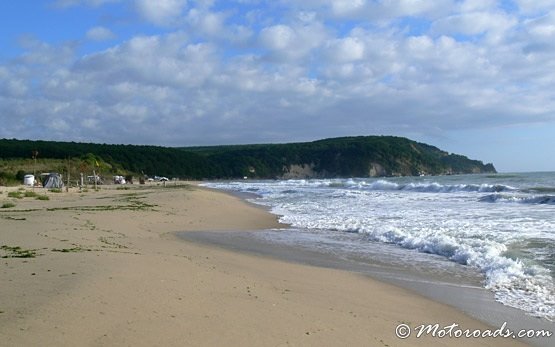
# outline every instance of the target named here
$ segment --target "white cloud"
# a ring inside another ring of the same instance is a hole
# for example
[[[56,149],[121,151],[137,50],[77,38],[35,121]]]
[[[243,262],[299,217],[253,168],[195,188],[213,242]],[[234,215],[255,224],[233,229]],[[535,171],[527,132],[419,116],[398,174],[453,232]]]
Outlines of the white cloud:
[[[334,15],[340,16],[351,15],[357,11],[359,11],[365,6],[366,0],[336,0],[331,2],[331,8]]]
[[[21,40],[23,53],[9,62],[0,62],[0,123],[10,125],[0,129],[0,137],[40,137],[107,142],[153,143],[175,145],[232,142],[274,141],[367,133],[383,133],[436,135],[462,128],[482,128],[540,121],[555,121],[555,60],[555,20],[552,13],[533,14],[532,9],[524,16],[514,10],[506,11],[493,1],[368,1],[348,2],[316,0],[275,2],[270,8],[251,2],[245,3],[251,13],[219,8],[210,1],[200,2],[170,1],[134,1],[136,13],[154,24],[164,26],[157,35],[144,35],[121,39],[109,49],[79,56],[73,44],[55,45],[27,37]],[[108,39],[111,32],[102,26],[87,32],[88,39]],[[47,117],[59,119],[47,135],[38,129],[48,128]]]
[[[282,24],[266,27],[260,31],[259,40],[262,46],[270,51],[270,56],[279,60],[293,61],[301,59],[307,56],[310,52],[323,44],[327,38],[328,34],[325,27],[319,22],[302,22],[293,26]]]
[[[328,43],[328,53],[334,61],[341,62],[350,62],[359,60],[363,59],[365,51],[365,47],[363,42],[359,39],[355,37],[349,37],[341,39],[336,39]]]
[[[459,7],[459,11],[463,13],[471,12],[484,11],[489,11],[497,9],[497,0],[465,0],[460,3]]]
[[[523,14],[528,15],[539,14],[541,15],[554,10],[555,8],[555,3],[551,0],[515,0],[516,4],[517,4],[519,9]]]
[[[527,30],[530,34],[539,38],[544,38],[551,39],[555,38],[555,11],[544,16],[530,20],[528,20],[524,23]]]
[[[173,26],[182,14],[187,4],[187,0],[135,0],[135,5],[138,12],[144,19],[154,24],[162,26]]]
[[[232,34],[226,30],[225,23],[226,15],[222,13],[211,12],[207,10],[193,8],[187,14],[186,18],[190,26],[197,36],[200,34],[210,37],[216,38],[220,37],[224,38]]]
[[[111,40],[115,38],[116,37],[114,33],[109,29],[104,27],[99,26],[91,28],[87,31],[86,36],[89,39],[95,41],[102,41]]]
[[[432,29],[434,33],[451,34],[476,35],[484,33],[488,33],[492,35],[499,35],[503,38],[503,33],[517,24],[517,20],[501,13],[481,12],[470,12],[468,13],[458,14],[443,18],[433,23]]]
[[[278,51],[286,50],[290,48],[296,40],[296,34],[292,28],[286,25],[275,25],[275,26],[264,28],[261,32],[260,37],[264,46],[271,50]]]

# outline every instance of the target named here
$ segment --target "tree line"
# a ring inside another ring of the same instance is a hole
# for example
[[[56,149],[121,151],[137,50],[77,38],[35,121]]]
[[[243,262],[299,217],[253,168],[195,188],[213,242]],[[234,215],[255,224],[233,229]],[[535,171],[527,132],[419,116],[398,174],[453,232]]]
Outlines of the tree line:
[[[77,159],[88,165],[102,165],[113,174],[130,173],[141,175],[175,177],[187,179],[220,179],[249,177],[254,178],[281,178],[292,165],[309,165],[315,177],[366,177],[370,175],[371,168],[377,164],[382,168],[380,175],[388,176],[401,175],[496,172],[492,164],[484,165],[481,161],[471,160],[464,156],[445,152],[435,147],[400,137],[386,136],[362,136],[329,139],[302,143],[238,145],[175,148],[156,146],[108,144],[0,139],[0,158],[4,160],[13,159],[32,158],[34,152],[38,158],[61,159]]]

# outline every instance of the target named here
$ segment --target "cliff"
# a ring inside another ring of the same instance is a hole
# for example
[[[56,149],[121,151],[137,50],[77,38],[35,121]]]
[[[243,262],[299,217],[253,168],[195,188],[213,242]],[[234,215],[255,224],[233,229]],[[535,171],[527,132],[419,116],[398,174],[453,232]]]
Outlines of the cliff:
[[[484,165],[481,161],[469,159],[463,155],[451,154],[432,146],[400,137],[384,136],[361,136],[327,139],[304,143],[204,147],[187,148],[183,150],[191,151],[217,162],[229,171],[228,177],[277,178],[312,178],[357,177],[407,176],[453,174],[492,173],[497,172],[492,164]]]

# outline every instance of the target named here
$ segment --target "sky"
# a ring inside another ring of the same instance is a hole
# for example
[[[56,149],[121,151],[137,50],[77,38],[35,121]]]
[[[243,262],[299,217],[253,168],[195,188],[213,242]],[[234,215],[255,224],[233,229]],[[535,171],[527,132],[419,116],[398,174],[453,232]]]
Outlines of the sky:
[[[0,138],[173,146],[299,142],[339,136],[380,135],[402,136],[492,164],[501,172],[526,171],[555,171],[555,1],[549,0],[272,0],[22,0],[0,1]]]

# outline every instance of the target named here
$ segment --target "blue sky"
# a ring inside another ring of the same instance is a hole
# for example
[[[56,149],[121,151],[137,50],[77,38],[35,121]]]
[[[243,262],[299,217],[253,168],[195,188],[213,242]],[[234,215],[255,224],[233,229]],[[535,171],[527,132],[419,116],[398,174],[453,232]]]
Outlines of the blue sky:
[[[404,136],[494,164],[501,171],[555,170],[555,2],[534,0],[497,1],[493,0],[303,0],[227,0],[21,0],[0,2],[0,20],[3,24],[0,46],[0,138],[11,138],[175,146],[306,141],[329,137],[356,135],[393,135]]]

